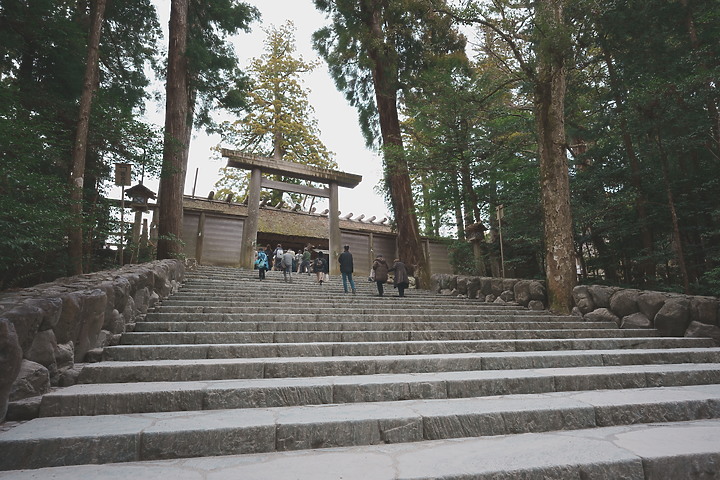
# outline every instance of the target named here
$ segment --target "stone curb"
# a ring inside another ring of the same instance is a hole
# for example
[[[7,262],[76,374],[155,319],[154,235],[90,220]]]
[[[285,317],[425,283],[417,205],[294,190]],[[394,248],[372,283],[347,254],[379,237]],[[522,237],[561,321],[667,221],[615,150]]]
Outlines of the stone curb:
[[[695,338],[669,338],[643,337],[641,338],[514,340],[438,341],[391,342],[287,343],[259,344],[225,344],[165,345],[123,345],[106,347],[103,352],[103,359],[114,361],[176,359],[287,357],[306,357],[390,355],[407,355],[461,353],[534,351],[545,350],[626,349],[669,348],[692,348],[711,347],[715,344],[711,339]]]
[[[124,383],[110,384],[78,384],[43,396],[40,408],[40,416],[67,416],[203,410],[275,407],[420,399],[481,397],[497,395],[589,390],[640,388],[720,383],[720,369],[717,364],[696,364],[692,365],[641,365],[503,370],[505,371],[474,371],[363,375],[328,377],[269,378],[208,381]]]
[[[178,412],[77,418],[70,429],[66,418],[38,419],[15,428],[0,439],[0,465],[6,469],[36,468],[57,466],[60,459],[67,464],[124,462],[353,446],[417,442],[467,437],[481,437],[609,427],[632,423],[679,422],[720,417],[720,386],[665,389],[659,396],[656,390],[629,390],[621,396],[612,391],[494,397],[490,398],[393,402],[363,404],[201,412]],[[624,414],[629,408],[641,413],[631,418]]]
[[[85,365],[79,377],[78,383],[108,383],[216,380],[248,378],[285,378],[326,376],[389,374],[421,372],[438,372],[488,370],[506,370],[539,368],[613,366],[661,363],[679,364],[708,363],[720,363],[720,348],[712,349],[693,349],[617,351],[616,350],[500,353],[368,357],[284,358],[232,359],[178,360],[162,360],[138,362],[103,362]]]
[[[556,321],[551,324],[545,321],[515,321],[511,322],[475,320],[470,322],[450,322],[414,321],[392,322],[342,321],[293,322],[271,321],[234,321],[230,318],[223,321],[172,321],[169,316],[167,321],[155,319],[136,323],[133,332],[194,332],[205,331],[209,332],[230,331],[258,332],[307,331],[401,331],[458,330],[544,330],[550,327],[555,330],[564,329],[609,330],[619,332],[615,324],[606,322]],[[216,314],[211,318],[219,318]],[[653,330],[644,330],[649,333]]]

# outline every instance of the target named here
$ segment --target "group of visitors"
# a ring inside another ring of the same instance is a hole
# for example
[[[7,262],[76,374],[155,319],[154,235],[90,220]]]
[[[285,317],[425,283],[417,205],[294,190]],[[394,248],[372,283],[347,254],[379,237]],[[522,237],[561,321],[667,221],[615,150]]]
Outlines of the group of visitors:
[[[255,267],[259,272],[259,279],[262,280],[266,278],[266,272],[269,270],[282,271],[286,282],[292,283],[292,272],[311,274],[311,258],[310,245],[306,246],[302,252],[295,252],[292,248],[284,249],[282,244],[278,244],[274,250],[268,243],[265,249],[259,248],[255,258]],[[322,252],[319,252],[319,259],[323,256]],[[325,273],[327,273],[327,264],[325,267]],[[313,271],[318,272],[314,268]]]
[[[393,284],[398,290],[399,297],[405,297],[404,291],[409,287],[409,276],[405,264],[396,258],[391,267],[389,267],[382,254],[378,254],[374,262],[373,262],[370,279],[376,282],[378,294],[381,298],[384,294],[384,286],[387,282],[389,277],[389,272],[393,272]]]
[[[309,269],[311,254],[308,247],[305,247],[304,251],[296,253],[292,248],[284,249],[280,243],[273,251],[268,243],[265,249],[258,249],[255,259],[255,266],[259,272],[259,279],[262,280],[266,278],[266,271],[271,270],[282,271],[285,282],[292,283],[292,272],[303,273],[307,272],[310,275]]]
[[[255,265],[259,272],[259,280],[266,279],[266,271],[273,269],[283,272],[284,282],[292,283],[292,272],[311,274],[310,269],[317,275],[317,283],[321,286],[326,279],[329,272],[329,263],[323,252],[319,252],[316,258],[311,262],[310,246],[305,247],[304,252],[296,254],[291,248],[284,250],[280,243],[273,251],[268,243],[265,249],[260,248],[257,253]],[[384,285],[388,280],[390,271],[394,273],[393,284],[397,289],[400,297],[405,297],[404,291],[409,287],[409,277],[406,265],[397,258],[390,267],[380,253],[374,260],[369,279],[377,284],[378,296],[384,296]],[[344,293],[356,294],[356,288],[352,274],[354,270],[353,259],[352,255],[349,251],[350,246],[346,245],[338,258],[339,265],[342,278]]]

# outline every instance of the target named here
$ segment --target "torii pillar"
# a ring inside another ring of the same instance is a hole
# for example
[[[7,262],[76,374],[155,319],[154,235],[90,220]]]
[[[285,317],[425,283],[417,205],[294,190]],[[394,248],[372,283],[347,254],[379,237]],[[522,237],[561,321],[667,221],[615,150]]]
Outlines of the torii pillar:
[[[241,248],[241,267],[251,269],[253,268],[254,253],[257,247],[257,241],[258,221],[260,197],[262,176],[260,168],[252,168],[250,181],[248,191],[248,215],[244,222],[243,228]]]
[[[340,274],[339,265],[337,260],[342,250],[341,241],[341,234],[339,225],[338,190],[338,183],[332,180],[329,185],[329,248],[331,259],[330,266],[330,272],[334,275]]]
[[[248,216],[244,224],[242,238],[240,267],[252,269],[257,239],[260,193],[262,187],[296,193],[329,198],[329,226],[330,274],[339,275],[338,255],[342,252],[338,200],[339,187],[353,188],[359,184],[363,177],[358,175],[265,157],[251,155],[238,151],[223,149],[222,156],[228,159],[227,166],[252,171],[248,193]],[[263,177],[263,174],[295,178],[329,185],[323,189],[275,181]]]

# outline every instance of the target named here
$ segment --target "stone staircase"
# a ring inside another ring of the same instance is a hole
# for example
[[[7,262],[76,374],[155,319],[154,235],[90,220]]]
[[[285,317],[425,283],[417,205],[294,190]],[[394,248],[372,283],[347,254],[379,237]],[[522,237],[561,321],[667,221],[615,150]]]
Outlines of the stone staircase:
[[[255,272],[213,266],[188,273],[184,287],[122,337],[122,344],[104,349],[104,361],[84,366],[78,384],[43,396],[39,417],[0,434],[0,478],[126,478],[132,475],[162,478],[319,479],[544,479],[548,478],[697,479],[720,478],[720,350],[707,338],[659,338],[654,330],[619,330],[614,323],[597,323],[518,308],[409,290],[407,298],[398,298],[391,287],[378,299],[374,285],[357,278],[358,295],[343,294],[339,277],[319,286],[307,275],[296,276],[292,284],[284,283],[280,272],[268,272],[267,281],[257,281]]]

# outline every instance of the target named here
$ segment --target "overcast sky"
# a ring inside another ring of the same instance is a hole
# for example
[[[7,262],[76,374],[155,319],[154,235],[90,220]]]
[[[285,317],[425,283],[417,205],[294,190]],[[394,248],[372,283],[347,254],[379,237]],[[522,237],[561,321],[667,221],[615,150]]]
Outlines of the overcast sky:
[[[355,109],[349,106],[329,75],[326,64],[322,62],[316,71],[304,78],[306,88],[310,89],[309,102],[314,107],[321,134],[321,139],[329,150],[335,153],[335,158],[341,171],[362,175],[363,181],[353,189],[340,188],[339,207],[343,215],[353,212],[355,217],[363,213],[368,217],[375,215],[380,218],[390,215],[382,197],[373,190],[381,177],[382,167],[381,159],[373,152],[365,148]],[[291,19],[296,27],[297,54],[309,62],[318,58],[311,45],[311,34],[326,23],[324,16],[315,9],[312,0],[244,0],[258,8],[261,14],[261,20],[253,24],[252,33],[239,35],[235,41],[236,51],[242,66],[247,65],[252,58],[262,55],[265,36],[263,29],[271,25],[279,26]],[[211,149],[220,143],[219,136],[209,136],[201,132],[195,132],[191,145],[185,190],[185,194],[191,194],[197,169],[198,175],[195,195],[205,197],[213,188],[218,176],[218,170],[226,165],[224,160],[214,158]],[[170,6],[170,0],[155,0],[163,27],[166,32]],[[161,117],[165,112],[156,112]]]

